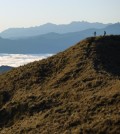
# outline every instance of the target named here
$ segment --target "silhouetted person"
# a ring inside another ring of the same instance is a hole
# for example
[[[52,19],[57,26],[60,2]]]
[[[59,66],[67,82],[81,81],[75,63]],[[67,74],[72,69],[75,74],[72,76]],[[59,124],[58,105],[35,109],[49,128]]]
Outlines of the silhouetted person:
[[[104,36],[106,36],[106,31],[104,31]]]
[[[96,37],[96,32],[94,32],[94,37]]]

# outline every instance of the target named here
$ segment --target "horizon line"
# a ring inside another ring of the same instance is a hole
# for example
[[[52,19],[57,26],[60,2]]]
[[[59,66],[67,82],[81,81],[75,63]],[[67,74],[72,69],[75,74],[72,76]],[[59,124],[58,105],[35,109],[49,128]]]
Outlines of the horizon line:
[[[22,26],[10,27],[3,29],[5,30],[0,30],[0,33],[3,33],[1,32],[5,31],[9,29],[18,29],[25,28],[23,29],[32,28],[39,27],[47,24],[51,24],[59,26],[60,25],[69,25],[69,24],[81,22],[82,24],[82,22],[89,23],[97,23],[106,24],[104,25],[109,24],[113,24],[120,23],[119,21],[114,23],[112,22],[105,23],[103,22],[93,22],[87,21],[81,20],[83,21],[73,21],[66,23],[58,23],[48,22],[37,25],[25,26],[26,27]]]

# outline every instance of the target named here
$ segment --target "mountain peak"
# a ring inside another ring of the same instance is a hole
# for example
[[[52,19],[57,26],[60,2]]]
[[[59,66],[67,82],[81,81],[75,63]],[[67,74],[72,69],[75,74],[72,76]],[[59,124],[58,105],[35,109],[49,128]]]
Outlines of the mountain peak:
[[[49,22],[45,24],[42,25],[45,26],[53,26],[57,25]]]

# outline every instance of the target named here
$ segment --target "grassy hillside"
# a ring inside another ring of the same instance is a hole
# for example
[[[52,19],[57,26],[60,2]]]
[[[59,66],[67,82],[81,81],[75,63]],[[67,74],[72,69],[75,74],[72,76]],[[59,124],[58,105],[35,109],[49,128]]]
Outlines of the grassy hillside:
[[[79,43],[63,52],[44,60],[32,63],[12,70],[0,76],[0,133],[15,134],[15,133],[22,134],[40,134],[38,133],[47,134],[79,134],[86,133],[84,134],[109,133],[119,133],[120,127],[120,83],[120,40],[120,36],[108,36],[104,37],[94,37],[88,38],[80,42]]]

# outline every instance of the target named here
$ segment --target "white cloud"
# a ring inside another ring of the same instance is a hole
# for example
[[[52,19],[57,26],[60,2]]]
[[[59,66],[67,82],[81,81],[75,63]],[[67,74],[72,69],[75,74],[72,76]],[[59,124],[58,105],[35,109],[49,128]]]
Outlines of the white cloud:
[[[24,65],[31,62],[40,60],[44,58],[46,58],[50,56],[52,56],[52,54],[0,54],[0,66],[5,65],[15,67],[17,67],[21,65]]]

